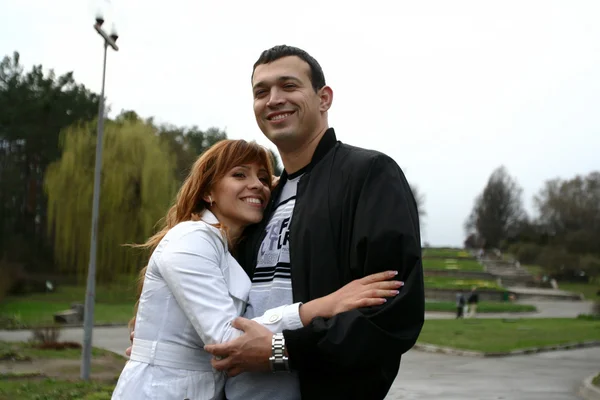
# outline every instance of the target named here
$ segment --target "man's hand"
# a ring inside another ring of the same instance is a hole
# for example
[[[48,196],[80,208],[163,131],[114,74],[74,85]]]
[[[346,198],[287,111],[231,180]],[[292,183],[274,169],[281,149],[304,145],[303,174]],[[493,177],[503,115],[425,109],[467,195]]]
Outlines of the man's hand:
[[[206,351],[220,359],[214,358],[211,363],[214,368],[220,371],[225,371],[229,377],[235,376],[243,372],[250,371],[270,371],[269,357],[271,357],[272,338],[273,334],[265,327],[254,321],[239,317],[234,320],[232,326],[245,332],[241,337],[225,343],[220,344],[208,345],[204,347]]]

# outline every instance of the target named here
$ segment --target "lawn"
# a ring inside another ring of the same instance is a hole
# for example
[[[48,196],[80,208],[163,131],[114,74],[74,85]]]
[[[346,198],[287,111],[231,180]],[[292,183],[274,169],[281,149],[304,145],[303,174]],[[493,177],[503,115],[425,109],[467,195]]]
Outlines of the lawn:
[[[439,258],[464,258],[469,259],[474,257],[471,254],[463,249],[439,248],[425,248],[422,253],[424,258],[432,257]]]
[[[560,283],[559,281],[558,285],[559,289],[571,292],[578,293],[582,293],[586,300],[595,300],[600,301],[600,296],[595,295],[600,289],[600,284],[571,283]]]
[[[518,304],[506,302],[478,302],[477,313],[490,313],[513,312],[536,312],[537,310],[536,306],[525,304]],[[449,301],[426,301],[425,306],[425,311],[446,312],[456,312],[456,303]]]
[[[96,382],[68,381],[46,378],[44,379],[31,379],[23,380],[19,379],[9,380],[0,379],[0,400],[12,400],[16,399],[23,400],[110,400],[115,384]]]
[[[53,314],[59,311],[69,309],[72,303],[85,303],[85,286],[58,286],[55,292],[45,293],[39,293],[22,296],[8,296],[0,304],[0,328],[27,328],[46,325],[53,323]],[[133,308],[135,301],[135,279],[126,280],[124,279],[111,285],[98,285],[96,289],[96,299],[94,317],[96,323],[126,323],[133,315]]]
[[[485,352],[502,352],[520,349],[580,342],[600,339],[600,320],[572,319],[516,319],[512,320],[496,319],[454,319],[452,320],[426,320],[421,334],[419,338],[419,343],[433,344],[438,346]]]
[[[116,380],[126,361],[124,357],[105,350],[93,348],[92,353],[91,379],[88,383],[79,380],[81,353],[81,348],[62,350],[43,350],[30,343],[12,343],[0,342],[0,400],[18,399],[31,400],[109,400],[111,396]]]
[[[544,274],[544,272],[542,267],[537,265],[521,265],[522,267],[523,268],[527,270],[531,275],[536,276],[540,276]]]
[[[480,289],[491,289],[502,290],[504,289],[493,280],[473,279],[467,279],[442,276],[424,276],[424,282],[425,288],[448,289],[459,289],[470,290],[474,286]]]
[[[423,258],[423,268],[426,269],[451,270],[470,271],[476,271],[483,272],[484,270],[483,266],[478,261],[469,259],[448,258],[444,259],[440,258]]]

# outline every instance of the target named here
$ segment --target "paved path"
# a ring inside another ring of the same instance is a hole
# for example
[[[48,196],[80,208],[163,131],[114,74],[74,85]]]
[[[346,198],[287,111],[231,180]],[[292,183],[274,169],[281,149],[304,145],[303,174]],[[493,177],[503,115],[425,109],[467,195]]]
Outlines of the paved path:
[[[600,369],[600,347],[586,349],[555,352],[504,358],[477,358],[443,355],[414,351],[410,351],[404,356],[399,375],[386,400],[430,400],[434,399],[455,400],[490,400],[495,399],[518,400],[575,400],[579,399],[574,393],[583,379]],[[93,340],[94,346],[100,347],[122,354],[128,345],[128,331],[126,327],[99,327],[94,330]],[[9,341],[28,340],[31,331],[0,331],[0,340]],[[82,328],[65,328],[61,335],[61,340],[81,342],[83,337]]]
[[[541,300],[537,301],[529,300],[516,303],[536,305],[537,312],[517,313],[478,313],[476,318],[574,318],[581,314],[588,314],[592,312],[593,301],[545,301]],[[455,318],[455,314],[446,312],[426,312],[426,319],[448,319]]]

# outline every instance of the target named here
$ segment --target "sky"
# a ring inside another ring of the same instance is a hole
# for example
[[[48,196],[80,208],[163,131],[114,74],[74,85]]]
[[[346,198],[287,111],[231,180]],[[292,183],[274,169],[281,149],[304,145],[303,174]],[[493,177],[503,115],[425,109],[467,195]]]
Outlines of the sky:
[[[280,43],[302,47],[318,60],[335,95],[328,119],[341,142],[385,152],[399,164],[410,183],[425,195],[426,216],[422,222],[422,241],[437,246],[461,246],[465,237],[463,224],[493,170],[503,164],[522,187],[526,210],[535,217],[533,197],[552,178],[568,179],[600,168],[600,0],[409,1],[395,0],[297,2],[232,0],[228,1],[149,0],[0,0],[0,56],[18,51],[27,70],[39,64],[60,74],[73,71],[77,81],[100,93],[102,70],[102,41],[93,28],[97,11],[105,15],[105,29],[117,28],[120,52],[108,52],[106,93],[112,116],[122,110],[135,110],[139,115],[179,126],[215,127],[226,130],[229,137],[253,140],[275,149],[259,130],[253,115],[250,77],[253,64],[263,50]]]

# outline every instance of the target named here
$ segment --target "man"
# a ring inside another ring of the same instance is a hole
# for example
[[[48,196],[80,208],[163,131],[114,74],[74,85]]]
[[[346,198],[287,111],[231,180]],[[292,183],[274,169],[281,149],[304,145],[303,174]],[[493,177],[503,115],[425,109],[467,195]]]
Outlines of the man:
[[[424,322],[424,295],[419,223],[416,203],[402,171],[391,158],[381,153],[344,144],[337,140],[333,129],[328,126],[328,111],[333,101],[333,91],[325,82],[323,71],[317,61],[303,50],[287,46],[277,46],[263,52],[254,66],[252,81],[255,118],[261,130],[278,148],[285,170],[266,210],[263,222],[252,228],[239,248],[238,260],[253,280],[248,310],[243,318],[236,319],[234,325],[246,333],[230,343],[204,347],[216,357],[212,366],[229,374],[225,395],[229,400],[332,399],[384,399],[397,374],[402,355],[415,344]],[[406,282],[399,294],[383,305],[342,313],[330,319],[317,318],[303,328],[273,335],[268,329],[248,319],[262,314],[266,309],[294,302],[305,302],[331,293],[355,279],[390,268],[398,271],[397,279]],[[272,373],[272,369],[286,371]]]
[[[458,293],[456,295],[456,305],[457,311],[456,318],[458,319],[463,317],[464,315],[465,304],[466,304],[464,293],[462,289],[459,289]]]
[[[471,292],[468,298],[468,318],[472,318],[476,316],[478,301],[479,303],[479,296],[477,292],[477,287],[473,286],[471,290]]]

